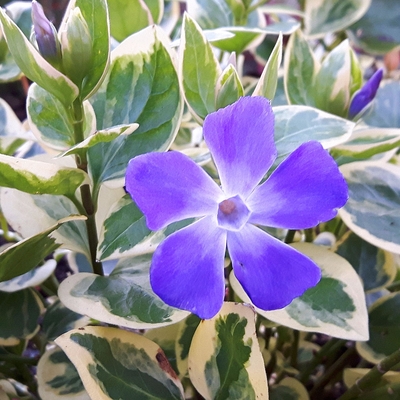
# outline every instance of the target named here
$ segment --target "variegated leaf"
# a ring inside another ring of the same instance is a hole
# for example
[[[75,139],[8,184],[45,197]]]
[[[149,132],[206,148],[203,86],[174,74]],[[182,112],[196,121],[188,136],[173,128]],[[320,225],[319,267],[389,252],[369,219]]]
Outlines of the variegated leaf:
[[[65,150],[75,144],[74,127],[74,123],[70,114],[59,100],[53,95],[33,82],[28,91],[27,102],[27,114],[30,128],[40,142],[46,147],[57,150]],[[94,132],[96,128],[96,118],[92,107],[88,101],[84,101],[84,122],[83,120],[84,137],[88,136]]]
[[[37,320],[44,311],[44,307],[42,302],[35,290],[30,288],[15,292],[8,293],[0,291],[0,312],[5,323],[0,324],[0,346],[10,346],[17,345],[23,339],[30,339],[39,331],[40,327]]]
[[[337,146],[331,150],[331,155],[335,158],[336,162],[340,165],[356,161],[360,161],[369,159],[374,160],[389,161],[394,155],[400,145],[400,129],[378,128],[365,128],[357,130],[353,133],[350,140]]]
[[[74,312],[63,306],[63,304],[57,299],[47,308],[42,323],[42,330],[48,341],[53,341],[59,336],[70,330],[79,328],[88,325],[91,320],[87,317],[82,315]]]
[[[64,196],[46,195],[33,195],[13,189],[0,188],[0,205],[6,219],[16,232],[25,238],[36,235],[54,225],[61,219],[73,215],[80,214],[73,202]],[[57,243],[61,243],[63,248],[90,255],[85,222],[78,220],[65,223],[52,234]]]
[[[188,15],[188,14],[184,14],[180,47],[179,73],[182,84],[185,97],[188,104],[194,115],[201,120],[205,118],[210,113],[215,111],[215,89],[218,78],[222,72],[219,64],[208,41],[206,39],[199,25]]]
[[[83,220],[87,218],[83,216],[71,216],[59,221],[54,225],[42,232],[10,246],[0,253],[0,281],[6,281],[26,273],[37,266],[44,258],[55,250],[60,246],[50,234],[57,229],[63,224],[75,220]]]
[[[369,309],[369,333],[370,339],[366,342],[358,342],[356,345],[357,350],[361,356],[369,362],[376,364],[400,348],[400,327],[398,323],[400,316],[400,293],[396,292],[382,297],[374,303]]]
[[[282,34],[280,34],[276,43],[265,66],[260,78],[253,92],[252,96],[264,96],[272,101],[275,96],[278,80],[278,73],[282,58]]]
[[[40,86],[58,98],[65,105],[71,105],[78,95],[79,91],[77,86],[68,78],[57,70],[42,57],[17,26],[10,18],[3,9],[0,9],[0,20],[7,43],[15,61],[24,74],[31,80],[35,82]]]
[[[355,126],[355,123],[347,120],[311,107],[303,106],[278,106],[273,108],[275,119],[275,141],[278,152],[278,158],[276,163],[280,162],[303,143],[312,140],[319,141],[327,149],[338,145],[347,141],[350,137]]]
[[[395,278],[397,271],[395,256],[391,253],[378,248],[365,241],[351,231],[343,238],[337,249],[336,253],[346,259],[358,273],[363,282],[365,291],[375,291],[383,288],[390,284]]]
[[[316,76],[319,70],[320,65],[301,31],[298,30],[290,36],[286,49],[284,60],[284,83],[285,91],[289,104],[294,104],[315,106],[315,103],[313,90]]]
[[[42,400],[91,400],[83,385],[76,369],[74,366],[65,354],[59,347],[56,346],[46,351],[40,359],[37,368],[38,391]]]
[[[42,265],[14,278],[1,282],[0,283],[0,291],[9,292],[14,292],[31,287],[34,287],[39,285],[49,278],[54,271],[57,265],[57,263],[54,259],[50,259],[45,261]],[[0,276],[1,274],[2,268],[0,265]],[[13,266],[11,264],[11,269],[14,270]],[[2,252],[0,252],[0,261],[1,257]],[[17,264],[18,268],[20,266]]]
[[[352,67],[350,49],[348,40],[345,40],[330,52],[323,61],[315,79],[314,85],[309,89],[312,91],[316,106],[320,109],[342,117],[346,117],[350,101],[350,90],[352,82],[351,77],[351,73]]]
[[[233,103],[237,100],[244,95],[244,90],[238,74],[236,70],[232,64],[229,64],[222,73],[218,80],[216,90],[216,101],[215,99],[216,109],[223,108]]]
[[[343,0],[339,1],[333,0],[305,0],[305,16],[304,18],[305,32],[308,37],[316,38],[323,37],[327,34],[345,29],[352,24],[360,19],[367,11],[371,4],[371,0]]]
[[[0,186],[16,189],[26,193],[35,194],[41,194],[64,195],[71,198],[75,196],[75,190],[84,183],[88,183],[89,179],[86,173],[80,169],[60,166],[51,163],[47,163],[30,159],[23,159],[0,154]]]
[[[129,37],[113,50],[110,70],[102,86],[91,101],[97,117],[97,130],[106,129],[113,126],[139,123],[139,128],[131,135],[123,135],[109,143],[100,143],[88,150],[90,171],[93,177],[96,189],[101,182],[116,180],[115,185],[123,186],[124,175],[128,161],[136,155],[152,151],[162,151],[168,148],[176,135],[182,114],[183,104],[180,93],[178,77],[174,62],[175,55],[171,49],[169,40],[159,27],[151,26]]]
[[[399,232],[400,220],[400,167],[379,162],[366,161],[346,164],[340,168],[347,182],[349,190],[349,199],[347,203],[339,212],[339,214],[347,226],[360,237],[376,246],[388,251],[399,254],[400,252],[400,236]]]
[[[150,340],[137,334],[116,328],[96,327],[88,327],[68,332],[57,339],[56,343],[62,348],[75,366],[90,397],[97,400],[112,400],[121,398],[132,399],[138,398],[171,399],[184,399],[183,389],[181,383],[172,369],[165,355],[159,346]]]
[[[343,258],[325,248],[308,243],[293,244],[294,248],[311,258],[322,269],[322,279],[315,287],[308,290],[300,297],[295,299],[287,306],[280,310],[266,311],[256,308],[257,312],[266,318],[282,325],[302,331],[323,333],[332,336],[352,340],[368,341],[368,319],[363,288],[359,277],[350,264]],[[251,302],[249,298],[233,274],[231,272],[230,281],[235,291],[244,302]]]
[[[242,304],[230,303],[225,303],[217,315],[211,319],[201,321],[193,337],[188,355],[189,376],[194,386],[205,399],[210,400],[257,398],[258,399],[268,399],[268,388],[263,359],[259,347],[255,331],[255,314],[251,308]]]
[[[58,294],[63,304],[70,309],[74,311],[104,322],[135,329],[144,329],[160,327],[175,323],[186,317],[189,313],[166,306],[151,289],[149,278],[149,270],[152,254],[148,255],[122,259],[109,276],[100,276],[88,273],[79,273],[69,277],[61,283]]]

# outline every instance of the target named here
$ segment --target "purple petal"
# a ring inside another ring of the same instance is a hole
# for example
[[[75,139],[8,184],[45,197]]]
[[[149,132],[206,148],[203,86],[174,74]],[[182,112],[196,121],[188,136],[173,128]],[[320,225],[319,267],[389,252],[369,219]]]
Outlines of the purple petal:
[[[222,306],[225,292],[224,271],[224,259],[226,244],[226,231],[217,227],[212,217],[206,217],[182,229],[167,237],[158,247],[153,256],[150,272],[150,279],[153,290],[165,303],[171,306],[189,311],[204,319],[211,318],[219,311]]]
[[[249,222],[257,224],[279,228],[294,229],[305,229],[315,226],[320,222],[328,221],[337,215],[337,208],[343,207],[348,198],[348,192],[347,185],[335,162],[326,150],[318,142],[312,141],[303,144],[287,157],[278,167],[269,178],[253,192],[246,203],[252,212]]]
[[[376,71],[369,80],[365,83],[363,87],[355,93],[353,97],[349,109],[348,116],[351,120],[360,113],[375,97],[381,81],[383,76],[383,69],[381,68]]]
[[[53,25],[47,18],[45,14],[42,6],[38,2],[34,0],[32,3],[32,20],[36,39],[39,50],[42,56],[46,58],[50,58],[57,57],[59,52],[58,47],[56,31]]]
[[[205,140],[210,150],[219,173],[223,190],[229,198],[239,194],[244,200],[266,173],[276,158],[276,148],[274,142],[274,119],[270,103],[265,97],[242,97],[235,103],[207,116],[204,122],[203,129]]]
[[[214,181],[194,162],[186,156],[178,152],[168,152],[166,153],[150,153],[136,157],[129,162],[126,173],[126,189],[146,217],[148,227],[153,230],[162,229],[170,223],[190,218],[213,214],[217,215],[218,203],[224,199],[222,191]]]
[[[269,311],[285,307],[295,298],[302,295],[306,290],[316,285],[320,280],[321,272],[317,265],[310,259],[291,247],[279,241],[253,225],[247,224],[240,232],[228,232],[228,249],[232,262],[235,275],[255,306],[261,309]]]

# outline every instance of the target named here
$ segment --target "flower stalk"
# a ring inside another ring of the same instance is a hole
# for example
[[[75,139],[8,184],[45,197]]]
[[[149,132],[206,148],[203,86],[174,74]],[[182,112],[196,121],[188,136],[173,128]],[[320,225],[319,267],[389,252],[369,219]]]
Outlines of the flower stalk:
[[[92,266],[94,273],[100,275],[104,274],[102,266],[102,263],[97,260],[96,255],[98,242],[97,229],[95,220],[96,206],[93,199],[90,187],[87,183],[80,187],[81,199],[87,218],[85,222],[88,236],[89,248]],[[84,139],[84,133],[83,124],[84,118],[83,105],[80,98],[74,101],[72,113],[74,132],[74,140],[76,144],[82,142]],[[82,153],[76,155],[76,161],[77,167],[87,173],[88,172],[87,165],[87,156],[85,151],[80,152]]]

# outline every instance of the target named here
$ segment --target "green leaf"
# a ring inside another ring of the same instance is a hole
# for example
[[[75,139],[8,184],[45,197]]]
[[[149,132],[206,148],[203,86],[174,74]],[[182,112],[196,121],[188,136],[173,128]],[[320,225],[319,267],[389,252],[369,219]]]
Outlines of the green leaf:
[[[85,389],[75,367],[62,350],[58,347],[54,347],[45,352],[39,361],[37,368],[38,389],[41,399],[46,400],[91,400]]]
[[[57,337],[70,330],[79,328],[85,326],[89,324],[90,320],[89,318],[82,315],[74,312],[63,306],[63,305],[58,299],[48,307],[44,316],[42,324],[42,329],[48,341],[54,341]]]
[[[85,148],[86,150],[100,143],[106,143],[110,142],[114,140],[122,135],[129,135],[135,131],[139,126],[138,124],[130,124],[128,125],[123,125],[115,126],[111,128],[97,131],[90,135],[85,140],[73,147],[59,155],[59,157],[62,157],[74,154],[78,154],[82,152]]]
[[[31,287],[34,287],[39,285],[49,278],[56,268],[57,263],[54,259],[50,259],[45,261],[42,266],[33,269],[23,274],[11,279],[6,281],[0,282],[0,291],[9,292],[14,292]],[[0,267],[0,276],[1,274],[2,267]],[[1,258],[1,253],[0,254],[0,260]]]
[[[341,171],[346,179],[349,191],[349,199],[347,204],[338,212],[345,223],[352,231],[365,240],[370,243],[385,250],[396,253],[400,253],[400,237],[399,233],[400,219],[400,168],[394,165],[368,161],[346,164],[341,167]]]
[[[40,316],[44,311],[43,305],[37,293],[32,289],[29,288],[16,292],[9,293],[0,291],[0,312],[5,323],[0,324],[0,346],[12,346],[17,345],[23,339],[31,339],[40,329],[38,322]]]
[[[110,213],[106,218],[100,234],[99,244],[97,257],[101,260],[108,258],[118,258],[123,253],[131,249],[143,241],[154,236],[147,226],[143,215],[136,205],[131,199],[129,195],[125,195],[111,208]]]
[[[191,343],[188,360],[189,366],[189,376],[194,386],[205,399],[213,399],[217,400],[228,399],[250,399],[263,398],[268,399],[268,389],[263,359],[259,347],[255,331],[255,315],[252,309],[242,304],[224,303],[220,312],[210,320],[203,320],[196,330]]]
[[[275,119],[275,141],[278,152],[278,156],[275,165],[279,163],[304,142],[315,140],[321,142],[324,148],[331,148],[347,141],[350,137],[355,126],[355,123],[327,113],[311,107],[303,106],[278,106],[273,108]]]
[[[201,321],[195,314],[191,314],[182,321],[178,323],[179,327],[177,335],[176,334],[177,339],[175,342],[175,352],[177,360],[177,366],[179,373],[181,377],[186,376],[188,369],[188,359],[189,351],[193,336],[197,328]]]
[[[20,78],[21,74],[20,70],[16,64],[8,48],[8,46],[1,29],[0,30],[0,83],[4,83],[14,81]]]
[[[218,80],[217,84],[216,93],[216,109],[219,109],[231,104],[238,100],[238,99],[244,95],[243,87],[238,74],[236,70],[232,64],[229,64],[222,73]]]
[[[309,400],[309,395],[306,389],[302,383],[295,379],[290,377],[286,377],[276,385],[273,385],[270,390],[270,400]]]
[[[95,93],[102,82],[108,69],[110,53],[110,32],[107,0],[78,0],[70,2],[59,30],[60,33],[65,29],[65,25],[68,19],[69,14],[74,7],[79,7],[84,18],[87,23],[92,41],[92,54],[91,67],[84,80],[80,92],[81,99],[86,99],[90,97]]]
[[[368,340],[368,319],[364,292],[361,281],[354,269],[345,259],[322,247],[309,243],[296,243],[293,247],[313,260],[322,269],[322,279],[316,286],[306,291],[302,296],[295,299],[286,307],[280,310],[266,311],[256,308],[259,314],[272,321],[285,326],[302,331],[323,333],[334,337],[352,340]],[[243,301],[250,302],[249,298],[240,285],[233,273],[230,274],[230,281],[234,290]]]
[[[326,34],[343,30],[361,18],[367,11],[371,4],[371,0],[343,0],[339,1],[333,0],[305,0],[305,17],[304,17],[305,33],[308,37],[317,38],[324,37]]]
[[[186,13],[183,19],[182,32],[180,46],[180,78],[187,103],[193,113],[200,119],[204,119],[207,115],[215,110],[215,89],[219,76],[223,73],[209,43],[205,37],[199,25]]]
[[[351,73],[352,66],[351,59],[350,49],[348,40],[345,40],[333,50],[329,53],[322,63],[315,80],[314,87],[311,88],[316,106],[320,109],[342,117],[346,117],[350,101]]]
[[[362,121],[369,126],[385,128],[400,128],[400,111],[397,107],[393,107],[393,105],[400,101],[400,81],[383,80],[381,83],[369,112],[368,112],[362,117]]]
[[[352,42],[358,47],[369,53],[376,54],[385,54],[396,47],[400,45],[400,27],[398,23],[400,16],[400,3],[396,2],[391,3],[390,12],[387,7],[387,0],[372,0],[371,4],[366,13],[360,20],[351,26],[347,32]]]
[[[56,342],[66,353],[77,369],[89,395],[93,399],[158,399],[184,399],[183,388],[171,367],[165,355],[158,345],[142,336],[134,333],[115,328],[97,327],[87,327],[71,331],[58,338]]]
[[[286,49],[284,61],[284,85],[287,98],[290,104],[299,104],[315,106],[314,95],[315,79],[320,67],[320,65],[301,31],[298,30],[290,36]]]
[[[272,101],[274,99],[277,87],[278,81],[278,73],[282,58],[282,34],[280,34],[276,43],[270,55],[259,80],[253,92],[252,96],[264,96]]]
[[[400,325],[398,325],[400,305],[400,293],[392,293],[376,301],[369,309],[369,331],[370,337],[369,341],[362,343],[360,342],[355,345],[359,354],[369,362],[376,364],[380,362],[384,358],[388,356],[400,348]]]
[[[154,23],[152,15],[149,8],[144,0],[108,0],[108,3],[110,16],[111,34],[116,40],[121,41],[125,39],[130,35],[143,29]]]
[[[166,228],[159,231],[153,232],[147,228],[145,218],[134,202],[131,199],[129,195],[125,195],[116,202],[111,208],[102,226],[100,233],[97,258],[101,260],[132,256],[152,252],[160,242],[173,232],[186,226],[194,220],[190,219],[171,224]]]
[[[44,258],[58,248],[61,244],[57,244],[54,238],[49,236],[52,232],[60,227],[63,223],[75,220],[83,220],[87,217],[79,216],[72,216],[60,221],[56,224],[41,233],[21,241],[7,248],[2,252],[0,254],[0,282],[12,279],[25,273],[36,267]]]
[[[234,17],[233,12],[226,1],[212,0],[206,0],[202,1],[194,0],[187,0],[187,10],[189,15],[204,29],[213,29],[221,27],[234,26]]]
[[[0,192],[0,203],[2,211],[7,221],[22,237],[27,238],[40,233],[48,229],[54,225],[60,220],[71,215],[76,215],[80,213],[70,199],[64,196],[46,195],[33,195],[19,191],[14,189],[2,188]],[[84,220],[72,220],[65,223],[52,233],[57,243],[61,243],[62,248],[85,254],[90,260],[90,255],[86,228]]]
[[[7,103],[6,101],[0,98],[0,154],[12,155],[16,150],[20,146],[27,140],[31,139],[29,135],[26,132],[22,124],[12,109]],[[0,70],[1,72],[1,65]]]
[[[112,52],[112,62],[109,73],[100,89],[93,98],[92,102],[97,118],[97,130],[106,129],[113,126],[139,123],[139,128],[131,135],[123,135],[109,143],[101,143],[88,150],[89,164],[92,176],[96,186],[101,182],[119,179],[122,187],[126,167],[130,159],[137,155],[153,151],[162,151],[167,149],[173,140],[179,127],[183,106],[179,88],[178,78],[169,41],[160,28],[152,26],[129,37]]]
[[[218,30],[234,34],[234,37],[213,41],[213,45],[227,52],[236,52],[238,55],[247,49],[254,49],[263,41],[266,35],[277,35],[281,34],[288,35],[294,32],[300,27],[300,23],[296,20],[290,19],[271,24],[265,27],[265,20],[259,9],[256,9],[250,16],[247,26],[242,26],[222,27]]]
[[[357,272],[362,280],[365,291],[375,291],[384,288],[394,280],[397,270],[395,259],[393,254],[378,248],[366,242],[354,233],[350,232],[340,244],[335,252],[347,260]]]
[[[356,91],[360,89],[362,87],[363,81],[363,73],[360,62],[359,61],[354,50],[351,48],[349,48],[351,60],[351,78],[350,93],[350,97],[352,97]]]
[[[339,165],[345,164],[350,162],[366,160],[372,158],[372,160],[381,159],[384,161],[388,161],[395,154],[397,149],[400,145],[400,129],[365,128],[367,129],[360,129],[353,133],[350,140],[332,149],[331,154]]]
[[[3,9],[0,9],[0,20],[7,43],[15,61],[24,74],[31,80],[35,82],[40,86],[55,96],[64,104],[68,106],[75,100],[79,92],[78,88],[72,81],[49,64],[37,51],[17,26],[7,15]]]
[[[88,177],[86,173],[76,168],[72,168],[62,167],[54,164],[28,159],[22,159],[0,154],[0,186],[17,189],[24,192],[32,194],[43,194],[64,195],[69,197],[73,197],[77,189],[83,184],[88,182]]]
[[[160,327],[175,323],[186,317],[188,313],[165,305],[151,289],[149,278],[149,270],[152,254],[148,254],[131,258],[121,259],[117,266],[109,276],[104,277],[88,273],[81,273],[70,276],[60,284],[59,296],[64,305],[75,312],[82,313],[90,317],[104,322],[135,329],[144,329]]]
[[[27,112],[30,128],[37,138],[44,146],[48,146],[56,150],[63,150],[67,149],[75,144],[74,129],[73,121],[70,114],[59,100],[41,87],[34,83],[30,87],[28,91],[27,102]],[[96,127],[96,120],[93,109],[88,101],[84,101],[84,135],[85,137],[93,133]]]
[[[144,337],[151,340],[159,345],[163,350],[171,366],[176,373],[178,371],[177,367],[176,358],[176,345],[175,347],[179,327],[179,323],[175,324],[162,327],[148,330],[144,333]]]

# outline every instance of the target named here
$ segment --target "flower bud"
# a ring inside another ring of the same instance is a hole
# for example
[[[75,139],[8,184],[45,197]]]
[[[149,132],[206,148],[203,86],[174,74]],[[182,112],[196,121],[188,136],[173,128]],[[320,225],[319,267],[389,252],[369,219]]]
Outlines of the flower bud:
[[[81,12],[80,7],[76,7],[70,12],[64,29],[61,33],[61,47],[63,64],[63,68],[66,75],[79,87],[81,86],[83,80],[92,67],[92,40],[88,25]]]
[[[355,117],[370,104],[375,97],[381,81],[383,77],[383,69],[379,69],[372,75],[370,79],[366,82],[362,88],[355,93],[351,101],[348,113],[349,120]]]
[[[54,26],[47,18],[44,13],[42,6],[35,0],[32,0],[32,18],[35,37],[39,51],[44,58],[51,63],[59,62],[61,58],[60,45],[57,36],[57,32]]]

